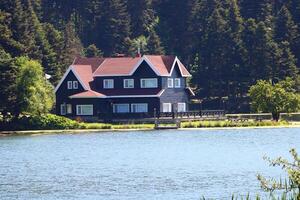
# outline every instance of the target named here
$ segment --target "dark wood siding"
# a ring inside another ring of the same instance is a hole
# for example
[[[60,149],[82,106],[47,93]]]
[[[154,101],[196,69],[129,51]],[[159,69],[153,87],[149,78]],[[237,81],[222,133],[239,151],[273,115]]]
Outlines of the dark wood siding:
[[[171,77],[163,77],[162,80],[162,85],[165,90],[163,94],[161,95],[160,100],[160,105],[161,103],[160,109],[161,113],[163,111],[163,107],[162,104],[165,103],[172,103],[172,111],[177,111],[177,103],[186,103],[186,108],[188,111],[189,95],[186,89],[186,78],[181,76],[179,69],[177,64],[176,64],[173,71],[171,75]],[[173,88],[168,88],[168,78],[173,78],[174,80],[173,82],[174,86]],[[180,78],[180,82],[181,84],[180,88],[175,88],[175,82],[175,78]]]
[[[74,94],[79,93],[84,91],[84,89],[72,71],[71,70],[56,92],[56,113],[59,114],[60,114],[60,105],[64,103],[69,104],[71,103],[69,96],[73,95]],[[78,89],[68,89],[67,84],[68,81],[78,81]]]

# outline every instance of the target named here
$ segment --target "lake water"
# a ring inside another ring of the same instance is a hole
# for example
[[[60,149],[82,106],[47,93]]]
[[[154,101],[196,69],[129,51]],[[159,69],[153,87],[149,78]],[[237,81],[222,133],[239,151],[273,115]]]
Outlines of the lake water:
[[[271,175],[276,177],[285,176],[280,169],[272,168],[262,159],[265,154],[271,157],[284,156],[290,158],[288,152],[290,148],[297,148],[300,152],[300,128],[291,128],[289,129],[259,129],[225,130],[154,131],[140,132],[68,134],[29,136],[20,136],[0,137],[0,199],[103,199],[107,200],[124,199],[170,199],[174,200],[189,199],[199,199],[203,196],[208,198],[227,199],[234,193],[244,195],[249,192],[254,195],[261,191],[255,175],[260,172],[267,176]]]

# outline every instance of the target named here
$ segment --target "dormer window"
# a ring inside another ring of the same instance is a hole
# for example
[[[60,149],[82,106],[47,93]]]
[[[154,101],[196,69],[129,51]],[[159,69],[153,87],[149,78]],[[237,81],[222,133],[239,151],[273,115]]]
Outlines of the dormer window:
[[[78,81],[73,81],[73,89],[78,89]]]
[[[124,83],[123,84],[124,88],[134,88],[134,79],[124,79]]]
[[[68,81],[67,84],[67,88],[69,89],[73,89],[73,82],[72,81]]]
[[[146,79],[141,79],[141,88],[156,88],[158,87],[158,83],[157,78],[144,78]]]
[[[103,82],[103,88],[108,89],[113,89],[114,87],[114,80],[112,79],[104,79]]]
[[[71,90],[72,89],[78,89],[78,81],[68,81],[67,84],[67,88]]]
[[[174,83],[172,78],[168,78],[168,88],[173,88],[174,87]]]
[[[181,79],[179,78],[175,78],[175,88],[180,88],[181,86]]]

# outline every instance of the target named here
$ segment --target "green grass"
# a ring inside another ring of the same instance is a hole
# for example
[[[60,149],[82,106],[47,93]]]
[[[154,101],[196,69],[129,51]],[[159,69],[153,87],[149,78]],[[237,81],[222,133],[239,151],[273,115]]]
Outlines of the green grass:
[[[252,127],[271,126],[276,126],[289,125],[289,123],[285,121],[281,121],[277,122],[273,121],[254,121],[256,120],[241,121],[235,122],[237,121],[222,120],[224,121],[198,121],[182,122],[181,124],[181,128],[213,128],[232,127]]]

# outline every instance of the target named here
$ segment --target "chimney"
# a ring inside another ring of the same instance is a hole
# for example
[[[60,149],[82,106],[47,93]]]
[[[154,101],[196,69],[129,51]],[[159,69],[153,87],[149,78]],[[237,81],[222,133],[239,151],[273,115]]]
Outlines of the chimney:
[[[140,48],[140,46],[138,46],[138,50],[136,56],[137,57],[141,57]]]

